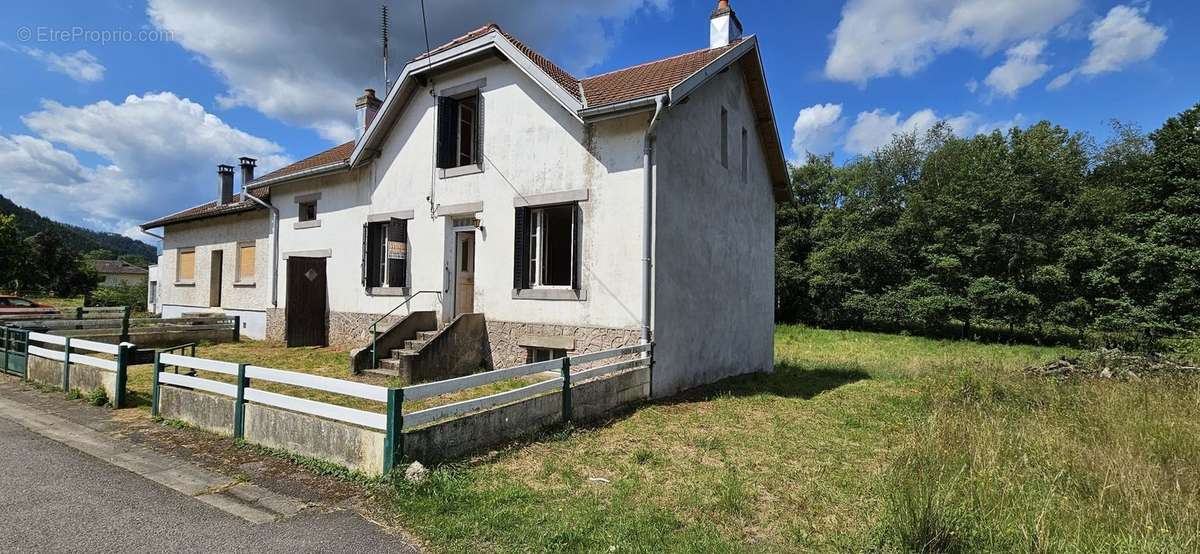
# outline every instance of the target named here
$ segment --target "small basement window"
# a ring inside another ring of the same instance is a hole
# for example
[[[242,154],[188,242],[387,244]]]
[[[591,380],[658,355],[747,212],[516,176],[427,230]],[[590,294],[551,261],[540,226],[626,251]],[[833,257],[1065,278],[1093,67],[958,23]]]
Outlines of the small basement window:
[[[565,350],[560,349],[540,348],[535,348],[531,347],[527,349],[527,363],[534,363],[566,358],[567,354]]]

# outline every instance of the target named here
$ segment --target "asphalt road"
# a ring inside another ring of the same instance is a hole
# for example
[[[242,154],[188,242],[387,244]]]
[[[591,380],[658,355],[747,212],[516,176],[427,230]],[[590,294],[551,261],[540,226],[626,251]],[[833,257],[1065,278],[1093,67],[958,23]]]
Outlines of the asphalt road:
[[[416,552],[402,538],[389,534],[350,511],[321,513],[308,510],[279,522],[255,525],[137,475],[32,432],[10,420],[0,417],[0,552],[89,552],[112,551],[196,552]]]

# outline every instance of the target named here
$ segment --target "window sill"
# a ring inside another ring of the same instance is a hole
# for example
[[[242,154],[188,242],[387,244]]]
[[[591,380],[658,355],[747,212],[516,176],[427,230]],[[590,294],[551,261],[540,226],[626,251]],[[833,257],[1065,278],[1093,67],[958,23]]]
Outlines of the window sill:
[[[195,286],[195,282],[178,281],[174,283],[174,286],[179,287],[193,287]]]
[[[533,289],[525,289],[513,290],[512,295],[513,299],[545,300],[564,301],[587,301],[587,294],[586,290],[543,288],[535,288]]]
[[[256,287],[256,283],[252,281],[245,281],[243,282],[234,282],[232,286],[237,287],[251,288]]]
[[[442,179],[446,179],[468,175],[483,173],[483,164],[472,164],[453,168],[443,169],[439,169],[439,177]]]
[[[303,229],[317,228],[321,227],[321,220],[318,219],[316,220],[297,222],[294,225],[294,229],[298,230]]]
[[[408,296],[408,287],[371,287],[367,289],[367,295],[372,296],[399,297]]]

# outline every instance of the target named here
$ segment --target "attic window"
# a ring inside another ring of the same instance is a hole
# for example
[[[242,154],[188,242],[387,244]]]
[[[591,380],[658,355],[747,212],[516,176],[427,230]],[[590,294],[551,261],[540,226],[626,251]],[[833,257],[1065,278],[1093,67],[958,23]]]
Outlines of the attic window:
[[[482,131],[482,97],[476,89],[464,95],[455,97],[438,97],[438,168],[445,170],[470,167],[479,167],[481,163]],[[452,176],[460,173],[446,172],[443,176]]]
[[[299,222],[307,222],[317,220],[317,203],[314,199],[313,201],[300,202],[299,207]]]

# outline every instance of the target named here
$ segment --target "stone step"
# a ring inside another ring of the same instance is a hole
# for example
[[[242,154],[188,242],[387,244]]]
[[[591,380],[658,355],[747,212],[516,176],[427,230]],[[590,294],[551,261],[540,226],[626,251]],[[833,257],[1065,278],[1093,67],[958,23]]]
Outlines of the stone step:
[[[427,341],[431,340],[438,335],[439,331],[418,331],[416,334],[416,339],[422,341]]]
[[[366,369],[362,372],[370,376],[395,377],[399,377],[399,371],[394,369],[388,369],[386,364],[381,363],[381,368],[377,369]]]
[[[405,350],[416,351],[420,350],[427,342],[423,340],[407,340],[404,342]]]
[[[402,358],[419,355],[419,352],[415,350],[403,349],[393,349],[391,352],[391,358]]]

